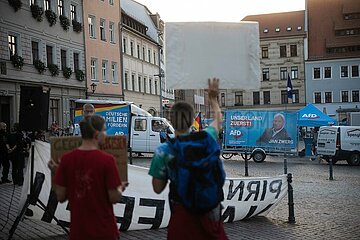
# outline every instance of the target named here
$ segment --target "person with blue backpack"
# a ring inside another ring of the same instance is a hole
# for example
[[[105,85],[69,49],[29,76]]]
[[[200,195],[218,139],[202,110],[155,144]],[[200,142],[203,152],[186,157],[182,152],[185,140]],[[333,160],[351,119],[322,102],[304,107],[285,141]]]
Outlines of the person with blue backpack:
[[[190,239],[205,240],[211,239],[218,240],[228,239],[224,230],[223,223],[221,217],[221,203],[224,199],[223,186],[225,179],[225,174],[220,156],[220,147],[217,141],[222,121],[222,114],[217,99],[219,92],[219,79],[214,78],[208,80],[208,93],[210,105],[213,111],[214,119],[210,126],[203,131],[190,133],[190,129],[194,119],[194,110],[192,106],[185,102],[179,102],[173,105],[170,112],[170,119],[175,129],[175,133],[176,137],[160,145],[155,151],[148,174],[152,176],[152,182],[153,190],[159,194],[164,190],[169,180],[170,181],[169,202],[171,211],[171,215],[168,227],[167,239],[176,240]]]

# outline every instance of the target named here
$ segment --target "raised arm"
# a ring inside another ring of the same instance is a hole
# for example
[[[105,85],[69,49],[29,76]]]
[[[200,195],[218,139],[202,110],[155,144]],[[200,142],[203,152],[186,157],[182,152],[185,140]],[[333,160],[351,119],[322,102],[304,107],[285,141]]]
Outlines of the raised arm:
[[[210,126],[212,126],[219,132],[222,126],[222,115],[221,110],[218,103],[217,98],[217,97],[219,93],[219,79],[215,78],[211,79],[208,79],[208,93],[209,101],[211,108],[212,112],[213,110],[214,119]]]

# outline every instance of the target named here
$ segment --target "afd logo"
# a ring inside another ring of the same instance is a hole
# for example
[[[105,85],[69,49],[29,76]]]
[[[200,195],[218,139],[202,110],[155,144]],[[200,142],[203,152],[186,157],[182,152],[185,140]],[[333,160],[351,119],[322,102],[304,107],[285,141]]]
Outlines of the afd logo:
[[[241,138],[244,134],[239,130],[231,130],[230,132],[230,136],[233,136],[235,138]]]
[[[320,118],[320,116],[316,114],[311,113],[307,114],[306,113],[302,115],[302,118],[315,119]]]

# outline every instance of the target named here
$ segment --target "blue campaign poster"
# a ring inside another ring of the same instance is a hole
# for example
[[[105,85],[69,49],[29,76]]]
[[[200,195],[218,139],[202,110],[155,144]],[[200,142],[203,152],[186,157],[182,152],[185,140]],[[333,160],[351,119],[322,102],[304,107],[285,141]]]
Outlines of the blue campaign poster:
[[[107,135],[124,135],[128,136],[129,134],[130,109],[130,105],[126,104],[93,104],[95,108],[95,113],[101,116],[105,119],[106,123],[106,131]],[[82,108],[80,108],[75,111],[75,123],[79,123],[83,118],[82,113]]]
[[[297,113],[282,112],[256,111],[249,111],[229,110],[225,112],[226,125],[225,128],[225,146],[242,147],[256,147],[279,148],[295,148],[297,141]]]

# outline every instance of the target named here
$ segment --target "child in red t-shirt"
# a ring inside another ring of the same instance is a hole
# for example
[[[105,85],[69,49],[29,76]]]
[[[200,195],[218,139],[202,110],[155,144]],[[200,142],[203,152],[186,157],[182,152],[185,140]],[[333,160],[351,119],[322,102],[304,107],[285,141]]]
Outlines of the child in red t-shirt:
[[[105,139],[105,121],[100,115],[94,115],[89,118],[85,119],[80,122],[80,127],[82,139],[82,145],[78,148],[66,154],[62,157],[54,179],[55,189],[58,201],[63,202],[69,199],[69,205],[71,214],[70,233],[70,239],[82,239],[87,240],[96,239],[113,240],[118,239],[119,233],[117,226],[112,204],[118,203],[126,187],[127,183],[122,183],[120,179],[114,157],[104,152],[99,150],[99,144],[103,143]],[[52,170],[57,168],[57,163],[53,160],[49,162],[49,166]]]

